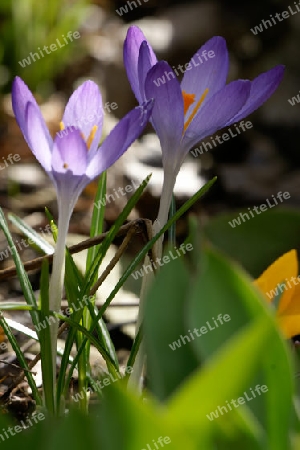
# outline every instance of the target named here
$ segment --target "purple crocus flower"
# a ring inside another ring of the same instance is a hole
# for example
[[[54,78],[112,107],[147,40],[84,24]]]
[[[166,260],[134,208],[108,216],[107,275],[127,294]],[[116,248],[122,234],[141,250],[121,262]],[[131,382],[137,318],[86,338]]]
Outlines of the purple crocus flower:
[[[178,71],[174,72],[167,62],[163,61],[158,62],[154,52],[141,30],[135,26],[130,26],[124,45],[124,62],[128,78],[136,98],[140,104],[150,98],[154,98],[155,102],[152,114],[151,121],[160,141],[162,152],[162,158],[164,173],[164,178],[158,216],[153,226],[154,235],[164,226],[167,221],[174,185],[184,158],[192,147],[204,138],[213,134],[220,129],[230,125],[244,118],[264,103],[274,92],[283,78],[284,66],[277,66],[267,72],[260,75],[252,81],[246,80],[239,80],[226,84],[229,62],[228,53],[225,40],[221,37],[215,36],[204,44],[184,67],[184,73],[181,84],[177,78]],[[144,352],[141,346],[135,361],[133,373],[131,378],[133,383],[137,383],[142,371]],[[137,330],[142,320],[143,305],[145,300],[144,295],[151,281],[152,273],[143,277]],[[163,236],[154,245],[154,252],[156,257],[161,257]],[[184,66],[177,66],[180,70]]]
[[[77,199],[86,185],[108,168],[122,155],[136,138],[140,135],[147,123],[153,107],[153,101],[151,100],[129,112],[116,126],[106,138],[100,147],[98,147],[102,131],[103,117],[102,99],[97,85],[91,81],[86,81],[72,94],[66,107],[61,124],[61,130],[53,140],[46,125],[36,101],[27,86],[20,78],[16,77],[13,84],[12,95],[12,104],[16,119],[28,145],[51,179],[56,189],[58,204],[58,238],[54,255],[53,268],[50,284],[50,310],[58,311],[60,306],[64,275],[65,244],[70,218]],[[53,361],[55,361],[57,324],[52,324]]]
[[[32,94],[26,85],[20,78],[16,77],[13,84],[12,95],[12,103],[15,116],[28,145],[53,182],[57,192],[59,213],[70,216],[80,193],[92,180],[112,165],[127,149],[143,130],[149,118],[152,108],[152,101],[147,102],[142,106],[134,109],[122,119],[98,148],[102,132],[103,116],[102,98],[97,85],[91,81],[86,81],[74,92],[67,103],[61,124],[61,130],[53,140],[46,125],[39,108]]]
[[[185,65],[185,71],[181,84],[177,79],[176,75],[167,62],[163,61],[158,62],[153,50],[140,29],[133,25],[128,31],[124,46],[124,61],[129,81],[139,104],[150,98],[155,98],[151,121],[161,143],[164,174],[164,182],[157,222],[161,228],[166,222],[174,184],[182,163],[186,155],[193,146],[206,137],[213,134],[218,130],[234,123],[244,118],[264,103],[275,91],[282,79],[285,67],[279,65],[255,78],[252,82],[248,80],[239,80],[226,84],[229,61],[225,40],[221,37],[217,36],[209,40],[198,50],[189,63]]]

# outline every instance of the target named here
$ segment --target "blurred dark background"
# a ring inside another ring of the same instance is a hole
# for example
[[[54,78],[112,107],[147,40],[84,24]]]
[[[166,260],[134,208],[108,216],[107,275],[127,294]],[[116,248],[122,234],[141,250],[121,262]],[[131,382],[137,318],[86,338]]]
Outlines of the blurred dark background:
[[[193,1],[187,2],[162,0],[110,1],[53,1],[42,6],[38,0],[25,0],[21,2],[1,1],[0,12],[0,88],[2,92],[1,107],[0,136],[1,155],[5,158],[10,152],[19,153],[23,162],[35,163],[12,118],[9,94],[13,77],[17,74],[24,79],[40,101],[46,119],[52,132],[56,133],[66,100],[79,83],[90,77],[98,83],[105,101],[117,103],[118,108],[106,115],[108,131],[113,126],[112,119],[121,117],[136,104],[125,74],[122,59],[122,45],[127,28],[133,23],[138,24],[143,30],[160,59],[166,59],[172,66],[186,63],[202,44],[214,35],[221,35],[226,38],[231,61],[229,79],[244,78],[252,79],[260,73],[280,63],[287,65],[283,83],[273,97],[261,108],[249,117],[253,125],[252,129],[204,154],[200,157],[190,156],[186,159],[196,167],[196,173],[191,173],[188,167],[186,176],[199,177],[199,183],[214,173],[219,176],[218,184],[209,196],[209,212],[213,213],[263,200],[281,190],[287,190],[291,193],[290,205],[299,206],[298,174],[300,159],[298,140],[300,115],[300,103],[292,105],[287,101],[300,92],[299,49],[300,15],[295,5],[287,0],[245,2],[233,1]],[[1,205],[10,208],[14,206],[10,199],[25,189],[23,176],[3,170],[0,174],[1,180]],[[39,59],[22,67],[20,63],[32,53],[58,40],[63,43],[68,31],[78,31],[81,37]],[[143,146],[143,159],[136,162],[150,168],[159,166],[159,153],[152,154],[152,148],[147,149],[147,141]],[[255,35],[251,30],[277,13],[292,11],[290,17],[265,28]],[[157,206],[155,201],[140,208],[152,219],[155,215]],[[178,188],[178,197],[186,198],[190,193],[182,183]],[[123,175],[131,176],[130,163],[124,156]],[[159,185],[153,188],[153,197],[158,197]],[[110,217],[112,221],[115,215],[110,204]],[[39,209],[38,205],[29,204],[34,209]]]

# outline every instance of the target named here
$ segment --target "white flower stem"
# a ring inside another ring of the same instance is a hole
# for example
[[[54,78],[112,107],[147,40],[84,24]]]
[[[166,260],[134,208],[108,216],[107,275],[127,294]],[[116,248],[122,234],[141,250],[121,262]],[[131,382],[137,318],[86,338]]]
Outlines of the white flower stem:
[[[160,203],[159,210],[157,218],[153,224],[153,236],[157,234],[164,226],[167,222],[168,216],[177,175],[173,173],[169,174],[164,171],[164,178]],[[141,377],[145,360],[145,355],[144,340],[142,340],[133,366],[133,370],[130,376],[128,383],[129,387],[137,387],[140,392],[141,390]],[[144,315],[145,299],[149,288],[154,278],[153,272],[147,272],[143,278],[140,295],[140,301],[136,329],[136,335],[143,320]],[[154,243],[153,251],[155,258],[161,258],[162,254],[163,235]],[[150,265],[150,260],[148,254],[144,260],[144,265]]]
[[[158,215],[153,225],[153,235],[157,234],[164,226],[168,220],[168,216],[172,199],[172,196],[176,180],[176,174],[175,178],[173,173],[169,174],[165,173],[164,178],[160,203]],[[154,245],[154,249],[155,257],[160,258],[162,255],[162,251],[163,237],[162,235]]]
[[[64,207],[64,208],[59,205],[58,234],[55,250],[53,261],[52,272],[49,287],[49,310],[59,312],[60,310],[64,282],[65,266],[65,247],[69,224],[70,216],[69,208]],[[53,371],[53,388],[55,388],[56,370],[57,339],[58,325],[58,321],[52,322],[51,320],[50,326],[51,344],[51,348]]]

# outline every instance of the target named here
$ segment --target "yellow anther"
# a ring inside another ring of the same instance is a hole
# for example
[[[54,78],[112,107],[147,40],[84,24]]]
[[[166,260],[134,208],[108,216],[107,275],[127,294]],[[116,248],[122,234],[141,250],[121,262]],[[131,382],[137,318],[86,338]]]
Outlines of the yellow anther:
[[[190,94],[186,92],[183,89],[182,93],[184,105],[184,113],[185,115],[192,103],[193,104],[195,101],[195,94]]]
[[[203,93],[201,97],[195,107],[193,111],[187,121],[185,122],[184,127],[184,133],[192,121],[198,110],[205,99],[209,91],[208,87]]]
[[[63,122],[61,121],[59,125],[60,125],[60,129],[61,131],[65,129],[65,126]]]
[[[89,149],[92,143],[98,128],[98,126],[94,125],[91,131],[86,143],[87,143],[87,145],[88,149]]]
[[[66,163],[64,163],[63,166],[64,169],[67,169],[68,168],[68,164]]]

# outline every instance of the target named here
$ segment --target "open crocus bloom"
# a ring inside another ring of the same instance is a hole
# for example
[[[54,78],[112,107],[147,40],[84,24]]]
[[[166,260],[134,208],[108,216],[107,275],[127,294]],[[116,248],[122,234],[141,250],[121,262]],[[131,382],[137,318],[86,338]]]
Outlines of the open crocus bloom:
[[[136,138],[140,135],[148,121],[153,107],[153,101],[151,100],[129,112],[116,126],[107,137],[98,149],[98,145],[102,131],[103,116],[102,99],[97,85],[91,81],[86,81],[72,95],[65,109],[61,125],[61,130],[53,140],[51,136],[37,104],[32,94],[26,85],[20,78],[16,77],[13,84],[12,95],[12,104],[16,119],[27,142],[33,153],[50,177],[56,189],[58,204],[58,238],[55,250],[52,273],[49,289],[49,304],[51,310],[56,311],[60,309],[64,277],[65,245],[69,222],[75,204],[80,194],[87,184],[111,166],[127,149]],[[56,344],[58,323],[50,324],[52,343],[53,381],[55,379]]]
[[[212,38],[201,47],[188,64],[181,83],[167,62],[163,61],[157,62],[157,58],[141,30],[135,26],[131,26],[128,31],[124,46],[124,61],[129,81],[139,104],[150,98],[154,98],[155,102],[152,114],[151,121],[161,143],[164,174],[164,183],[159,212],[157,220],[161,227],[166,223],[173,190],[178,172],[186,155],[193,146],[206,137],[214,134],[217,130],[230,125],[244,118],[260,106],[273,94],[283,77],[284,67],[279,65],[255,78],[252,82],[248,80],[239,80],[226,84],[229,60],[225,40],[218,36]]]
[[[79,195],[87,184],[111,166],[127,149],[143,130],[148,121],[152,107],[152,100],[142,106],[134,109],[122,119],[98,148],[99,143],[102,132],[103,116],[102,99],[97,85],[91,81],[86,81],[74,92],[67,103],[61,124],[61,130],[53,140],[46,125],[39,108],[32,94],[26,85],[20,78],[16,77],[13,84],[12,95],[12,104],[16,119],[27,142],[33,153],[50,177],[57,191],[60,218],[67,210],[70,216]]]
[[[258,279],[254,283],[262,292],[268,302],[272,302],[276,308],[276,314],[280,328],[287,339],[291,338],[300,334],[300,279],[298,276],[298,264],[297,255],[295,250],[291,250],[280,257],[266,269]]]
[[[244,118],[264,103],[275,91],[283,77],[284,67],[279,65],[255,78],[252,82],[248,80],[239,80],[226,84],[229,62],[228,53],[225,40],[218,36],[212,38],[208,41],[198,50],[189,63],[185,65],[186,69],[181,84],[178,80],[174,72],[167,62],[163,61],[158,62],[153,50],[140,29],[133,25],[128,31],[124,46],[124,62],[130,84],[137,99],[140,104],[148,98],[154,98],[155,100],[151,121],[160,140],[162,149],[164,168],[178,173],[183,160],[190,149],[201,140],[222,128],[230,125]]]
[[[61,262],[54,265],[54,271],[61,280],[56,280],[60,286],[63,273],[61,263],[64,259],[64,248],[70,217],[79,195],[87,184],[111,166],[127,149],[131,144],[141,133],[147,123],[152,110],[153,101],[151,100],[129,112],[114,128],[98,149],[98,145],[102,131],[103,116],[102,99],[97,85],[91,81],[86,81],[74,92],[67,103],[61,124],[61,130],[53,141],[37,104],[32,94],[26,85],[20,78],[16,77],[13,84],[12,95],[12,104],[16,119],[27,142],[33,153],[50,177],[57,191],[58,209],[58,238],[54,260]],[[56,310],[61,300],[57,298],[52,307]]]

